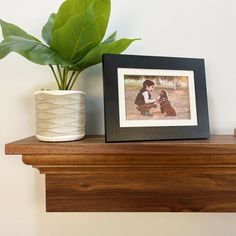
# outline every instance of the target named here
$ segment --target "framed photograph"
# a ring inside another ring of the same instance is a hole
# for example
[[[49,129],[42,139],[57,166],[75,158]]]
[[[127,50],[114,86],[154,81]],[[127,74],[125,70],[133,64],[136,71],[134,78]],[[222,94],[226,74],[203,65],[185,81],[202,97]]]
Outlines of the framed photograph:
[[[105,127],[106,142],[153,140],[190,139],[205,139],[209,137],[209,124],[207,98],[204,59],[141,56],[121,55],[104,54],[103,59],[104,91]]]

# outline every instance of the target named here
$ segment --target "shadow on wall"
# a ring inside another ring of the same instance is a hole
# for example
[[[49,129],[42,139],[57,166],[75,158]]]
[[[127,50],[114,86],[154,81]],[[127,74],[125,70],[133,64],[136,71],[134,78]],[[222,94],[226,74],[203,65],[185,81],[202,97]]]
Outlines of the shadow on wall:
[[[81,74],[78,82],[74,89],[83,90],[86,94],[86,134],[90,135],[91,134],[104,134],[104,117],[103,94],[103,87],[102,68],[101,64],[100,64],[90,68],[82,73]]]

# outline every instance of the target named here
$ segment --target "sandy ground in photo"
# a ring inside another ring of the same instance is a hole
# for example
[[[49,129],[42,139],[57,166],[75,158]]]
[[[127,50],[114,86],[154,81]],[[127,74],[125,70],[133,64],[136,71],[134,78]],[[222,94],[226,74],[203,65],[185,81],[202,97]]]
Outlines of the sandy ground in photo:
[[[170,116],[165,116],[161,113],[160,109],[160,105],[157,105],[157,108],[152,108],[150,111],[151,114],[153,114],[153,117],[148,117],[141,115],[139,111],[136,110],[136,106],[134,103],[136,96],[138,93],[140,89],[140,87],[136,86],[129,86],[129,85],[125,87],[126,112],[126,116],[127,120],[163,120],[190,119],[190,113],[189,94],[188,89],[176,89],[178,90],[170,89],[165,89],[168,93],[171,104],[176,111],[177,115],[176,117]],[[159,96],[160,90],[161,89],[155,88],[155,91],[152,92],[152,98],[156,98]]]

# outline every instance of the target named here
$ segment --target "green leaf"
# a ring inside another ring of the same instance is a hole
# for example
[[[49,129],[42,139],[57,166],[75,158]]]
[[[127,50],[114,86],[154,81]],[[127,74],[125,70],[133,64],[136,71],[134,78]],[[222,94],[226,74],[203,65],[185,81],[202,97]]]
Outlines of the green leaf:
[[[117,31],[116,31],[108,37],[103,43],[104,44],[108,44],[115,41],[116,39]]]
[[[111,5],[110,0],[96,0],[94,4],[94,13],[97,23],[99,27],[101,37],[101,41],[103,39],[104,35],[105,35],[109,20],[110,16],[111,9]]]
[[[100,34],[101,36],[101,41],[104,36],[106,31],[110,15],[111,5],[110,0],[66,0],[61,6],[59,9],[53,28],[53,32],[58,29],[64,26],[69,19],[74,16],[82,13],[86,11],[90,7],[92,7],[94,16],[99,27]]]
[[[100,35],[91,7],[88,10],[80,14],[74,16],[69,19],[64,26],[53,32],[53,35],[51,44],[51,48],[58,52],[65,58],[72,63],[76,62],[85,56],[89,51],[100,43]]]
[[[55,13],[52,13],[49,18],[47,22],[43,28],[42,32],[42,36],[45,42],[49,45],[50,45],[52,37],[52,29],[55,21],[56,15]]]
[[[85,57],[72,67],[72,70],[78,70],[82,71],[87,68],[91,66],[95,65],[101,62],[102,61],[102,57],[104,53],[119,54],[128,48],[129,45],[133,42],[140,39],[127,39],[125,38],[108,44],[104,43],[99,45],[90,51]]]
[[[60,7],[58,11],[57,16],[55,20],[55,23],[53,27],[53,31],[54,31],[64,26],[65,23],[73,16],[81,13],[85,11],[91,3],[92,2],[88,0],[66,0]],[[93,2],[95,1],[93,0],[91,1]]]
[[[32,40],[17,36],[8,36],[7,38],[3,40],[0,44],[0,59],[4,58],[6,56],[11,52],[15,52],[21,55],[31,61],[37,64],[46,65],[53,65],[57,64],[64,65],[68,65],[68,63],[57,53],[48,47],[38,42]]]
[[[10,23],[8,23],[0,19],[0,24],[2,28],[2,32],[3,36],[4,39],[8,37],[9,36],[17,36],[32,40],[39,42],[41,41],[39,40],[33,36],[31,35],[30,35],[22,29],[15,25]]]

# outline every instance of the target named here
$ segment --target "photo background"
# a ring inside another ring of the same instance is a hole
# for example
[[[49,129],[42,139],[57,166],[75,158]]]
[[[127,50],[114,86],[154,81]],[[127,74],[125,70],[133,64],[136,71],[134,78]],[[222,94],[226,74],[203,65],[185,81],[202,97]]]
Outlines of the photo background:
[[[191,119],[190,109],[189,92],[189,85],[187,76],[158,76],[128,75],[124,75],[125,91],[126,115],[126,120],[182,120]],[[163,89],[167,91],[169,100],[173,108],[176,110],[177,116],[165,116],[161,113],[160,109],[160,105],[157,105],[157,108],[153,108],[149,111],[152,115],[153,113],[153,117],[148,117],[141,115],[139,111],[138,112],[134,103],[136,97],[143,85],[143,82],[148,79],[155,83],[155,88],[153,92],[151,92],[152,98],[158,98],[161,90]]]

